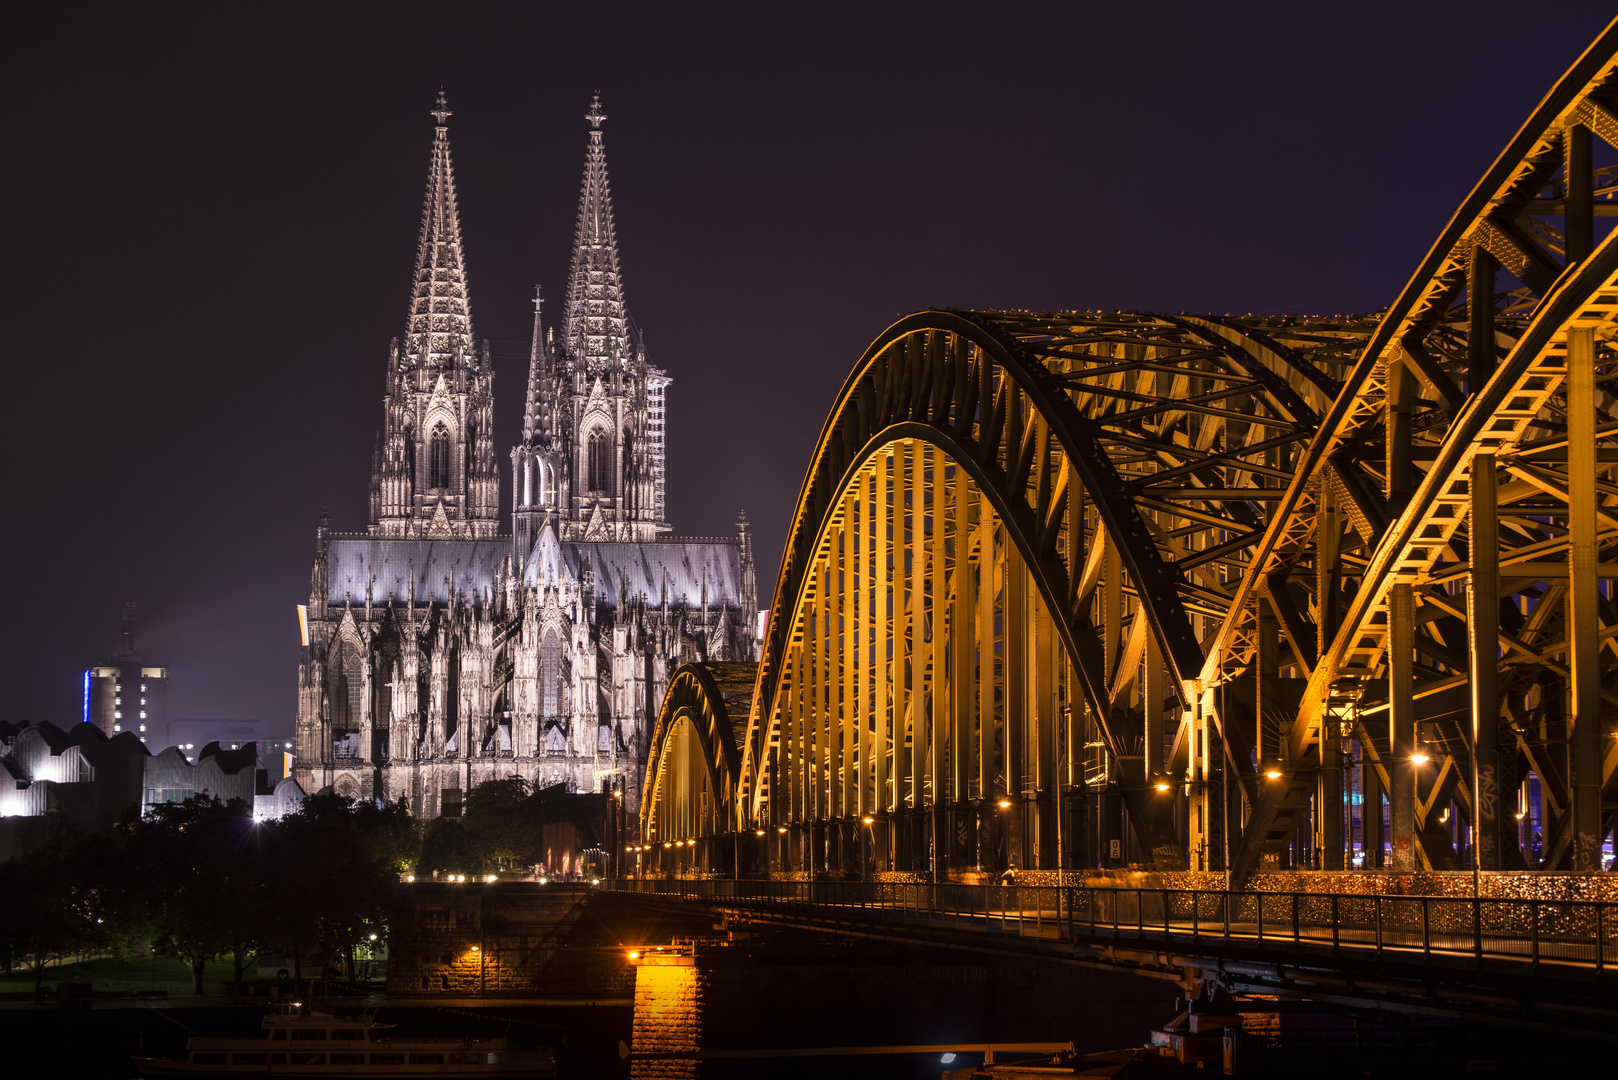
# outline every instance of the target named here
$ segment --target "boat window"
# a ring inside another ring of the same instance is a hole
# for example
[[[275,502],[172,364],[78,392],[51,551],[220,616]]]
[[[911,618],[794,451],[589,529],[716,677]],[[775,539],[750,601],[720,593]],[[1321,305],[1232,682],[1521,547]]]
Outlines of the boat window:
[[[387,1052],[383,1053],[371,1053],[369,1059],[371,1065],[401,1065],[405,1063],[405,1054],[396,1052]]]
[[[411,1053],[409,1056],[409,1064],[416,1065],[438,1065],[444,1063],[444,1055],[441,1053]]]
[[[291,1038],[295,1041],[323,1041],[326,1037],[326,1032],[322,1029],[292,1029]]]
[[[365,1065],[365,1055],[361,1053],[331,1053],[329,1057],[329,1063],[334,1066],[339,1065]]]
[[[360,1041],[364,1039],[364,1034],[363,1030],[355,1029],[333,1029],[330,1033],[332,1039],[339,1040],[356,1041]]]
[[[484,1055],[480,1052],[461,1052],[454,1055],[454,1064],[480,1064],[484,1063]]]
[[[286,1029],[276,1029],[272,1031],[271,1038],[275,1040],[286,1040]]]
[[[254,1052],[252,1053],[236,1053],[232,1055],[232,1064],[267,1064],[267,1054]]]
[[[487,1064],[499,1064],[503,1063],[504,1057],[503,1053],[499,1052],[489,1052],[487,1055]]]
[[[191,1063],[196,1064],[226,1064],[226,1053],[195,1052],[191,1056]]]
[[[286,1053],[273,1053],[269,1055],[271,1065],[285,1065],[287,1057]]]
[[[287,1056],[291,1065],[319,1065],[324,1064],[325,1055],[321,1053],[292,1053]]]

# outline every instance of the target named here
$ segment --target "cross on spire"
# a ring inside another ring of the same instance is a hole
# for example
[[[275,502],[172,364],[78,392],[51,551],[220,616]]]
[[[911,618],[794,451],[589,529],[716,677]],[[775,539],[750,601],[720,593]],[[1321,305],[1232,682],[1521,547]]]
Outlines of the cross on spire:
[[[429,112],[436,118],[438,126],[442,127],[449,116],[454,115],[448,107],[444,91],[442,86],[438,93],[434,109]]]
[[[599,91],[595,91],[590,108],[585,117],[591,124],[592,128],[599,129],[607,117],[601,110],[601,104],[599,98]]]

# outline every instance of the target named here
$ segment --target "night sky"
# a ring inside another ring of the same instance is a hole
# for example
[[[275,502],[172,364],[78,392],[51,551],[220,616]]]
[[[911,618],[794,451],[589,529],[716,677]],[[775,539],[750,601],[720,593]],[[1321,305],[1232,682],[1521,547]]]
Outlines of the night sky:
[[[306,601],[315,527],[325,505],[339,530],[362,530],[389,338],[403,334],[438,87],[447,93],[476,334],[495,350],[498,454],[503,462],[520,424],[534,283],[559,300],[566,278],[592,91],[600,90],[627,298],[654,362],[671,372],[669,502],[678,534],[729,534],[742,507],[757,526],[761,600],[767,603],[799,483],[828,406],[862,348],[899,314],[931,306],[1347,313],[1377,310],[1393,298],[1461,199],[1546,91],[1613,15],[1607,4],[1545,4],[1525,25],[1520,4],[1124,5],[485,5],[284,7],[41,6],[9,16],[0,61],[6,115],[3,321],[7,383],[1,720],[78,720],[81,669],[112,649],[125,599],[141,604],[141,652],[171,669],[171,717],[254,718],[291,732],[298,647],[293,605]]]

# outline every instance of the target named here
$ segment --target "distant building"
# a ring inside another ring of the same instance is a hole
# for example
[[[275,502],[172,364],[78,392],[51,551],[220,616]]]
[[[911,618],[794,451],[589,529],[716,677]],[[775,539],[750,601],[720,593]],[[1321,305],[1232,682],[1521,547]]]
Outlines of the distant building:
[[[79,723],[65,731],[48,722],[21,726],[4,725],[0,736],[0,861],[26,853],[45,841],[44,818],[51,810],[61,813],[73,828],[88,832],[108,830],[133,809],[143,815],[153,806],[207,793],[224,801],[239,799],[252,807],[255,819],[277,818],[300,807],[305,793],[290,776],[291,754],[273,750],[264,765],[254,742],[230,750],[212,742],[192,756],[173,746],[153,755],[132,731],[120,732],[109,739],[95,724]]]
[[[294,749],[291,737],[272,738],[265,722],[257,720],[230,720],[189,718],[170,721],[167,726],[167,737],[160,742],[151,742],[151,746],[175,746],[189,753],[215,742],[225,749],[235,749],[256,742],[265,756]]]
[[[133,732],[142,744],[164,745],[168,738],[168,673],[167,668],[145,664],[135,647],[136,603],[125,603],[120,648],[114,656],[85,670],[83,677],[83,722],[92,724],[109,738],[125,731]]]

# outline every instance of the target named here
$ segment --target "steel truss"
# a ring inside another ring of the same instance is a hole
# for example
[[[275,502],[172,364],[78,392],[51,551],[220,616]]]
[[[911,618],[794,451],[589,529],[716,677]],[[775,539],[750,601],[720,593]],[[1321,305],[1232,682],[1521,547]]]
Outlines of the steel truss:
[[[1618,215],[1618,30],[1610,26],[1548,95],[1464,202],[1398,298],[1379,318],[1243,318],[1117,313],[923,311],[891,325],[861,357],[826,421],[797,504],[737,761],[691,768],[661,760],[668,744],[710,753],[714,740],[657,741],[647,773],[646,837],[687,821],[695,836],[765,834],[771,869],[944,870],[993,865],[1051,868],[1111,858],[1102,845],[1122,803],[1141,860],[1157,868],[1229,869],[1237,883],[1307,852],[1320,869],[1344,868],[1346,776],[1357,769],[1366,806],[1390,806],[1389,866],[1397,870],[1460,868],[1462,835],[1484,870],[1527,866],[1516,796],[1530,769],[1543,799],[1542,867],[1599,870],[1618,745],[1606,732],[1618,702],[1618,482],[1618,245],[1596,220]],[[660,776],[733,777],[706,817],[667,808]],[[1381,814],[1365,813],[1362,848],[1382,855]]]

